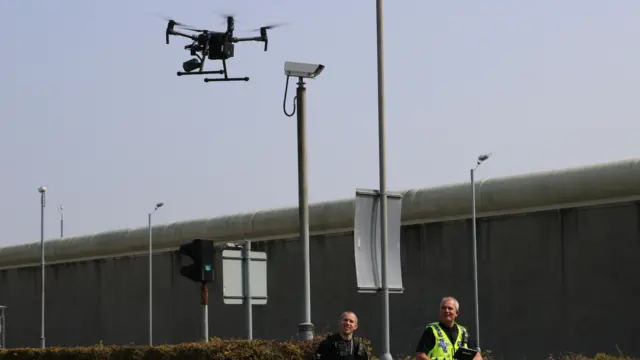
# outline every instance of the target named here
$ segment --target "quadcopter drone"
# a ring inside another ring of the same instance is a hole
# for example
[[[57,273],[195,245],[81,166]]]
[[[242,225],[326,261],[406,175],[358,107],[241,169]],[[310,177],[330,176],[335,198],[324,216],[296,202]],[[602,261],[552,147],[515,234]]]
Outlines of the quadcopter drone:
[[[233,16],[227,16],[227,31],[221,32],[199,29],[188,26],[169,19],[166,31],[166,44],[169,44],[169,35],[181,36],[193,40],[193,43],[185,46],[185,49],[190,51],[191,56],[195,57],[183,63],[183,68],[184,72],[177,72],[177,76],[188,75],[198,75],[221,74],[225,77],[217,78],[205,78],[203,82],[226,81],[249,81],[249,77],[239,77],[233,78],[228,76],[226,60],[234,56],[234,47],[236,42],[259,41],[264,42],[264,51],[267,51],[268,43],[267,30],[271,29],[280,25],[274,25],[264,26],[254,31],[260,31],[260,36],[240,38],[233,36],[235,20]],[[204,64],[206,59],[213,60],[221,60],[223,64],[223,70],[208,71],[204,71]],[[193,35],[174,30],[175,27],[180,27],[186,30],[192,31],[198,33]]]

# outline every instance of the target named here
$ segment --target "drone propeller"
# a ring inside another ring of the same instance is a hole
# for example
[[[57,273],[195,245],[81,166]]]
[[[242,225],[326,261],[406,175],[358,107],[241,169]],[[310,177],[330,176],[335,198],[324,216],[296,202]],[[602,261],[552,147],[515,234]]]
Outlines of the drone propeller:
[[[177,34],[173,31],[174,27],[177,27],[197,32],[206,32],[206,30],[200,30],[195,28],[191,26],[174,20],[170,18],[166,18],[164,19],[168,22],[165,34],[166,40],[166,44],[169,44],[169,35],[173,33],[173,34]]]
[[[236,17],[236,14],[234,13],[229,13],[223,12],[213,11],[213,13],[219,16],[225,18],[223,19],[234,18]]]
[[[180,27],[184,26],[188,26],[188,25],[174,20],[170,18],[166,18],[166,16],[164,19],[175,26],[179,26]]]
[[[208,30],[193,28],[195,27],[184,25],[178,26],[183,29],[192,31],[197,32],[203,33],[208,32]]]
[[[275,23],[277,24],[272,24],[260,27],[261,28],[249,30],[252,31],[259,31],[268,30],[279,27],[288,25],[291,23]]]
[[[199,32],[204,32],[207,30],[204,30],[198,29],[190,25],[184,23],[178,22],[174,20],[169,18],[165,18],[165,20],[169,22],[171,25],[171,23],[176,27],[177,27],[188,30]]]

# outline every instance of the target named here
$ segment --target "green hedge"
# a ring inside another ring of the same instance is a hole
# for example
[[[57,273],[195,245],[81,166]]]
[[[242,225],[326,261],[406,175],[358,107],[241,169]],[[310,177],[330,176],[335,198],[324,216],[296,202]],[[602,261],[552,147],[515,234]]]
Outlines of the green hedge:
[[[315,348],[325,336],[318,336],[311,341],[291,341],[287,342],[271,340],[224,340],[217,338],[213,338],[207,343],[188,343],[150,347],[146,346],[109,346],[99,345],[87,347],[52,347],[42,350],[38,348],[22,348],[0,349],[0,360],[129,360],[168,360],[172,359],[187,360],[205,359],[214,360],[311,360]],[[579,355],[569,355],[557,358],[549,357],[545,360],[633,360],[629,357],[598,354],[593,359]],[[413,353],[408,356],[395,356],[397,360],[413,359]],[[494,358],[489,351],[483,359],[492,360]],[[363,343],[371,350],[371,346],[369,340],[363,339]],[[374,355],[373,359],[377,359]]]
[[[292,360],[303,360],[312,359],[311,355],[315,347],[322,338],[318,337],[313,340],[305,342],[295,341],[286,342],[271,340],[224,340],[217,338],[212,338],[208,343],[199,342],[149,347],[150,346],[128,346],[100,345],[84,347],[50,347],[45,349],[35,348],[13,348],[0,350],[0,360],[99,360],[167,360],[171,359],[190,360],[200,359],[221,360],[235,359]]]

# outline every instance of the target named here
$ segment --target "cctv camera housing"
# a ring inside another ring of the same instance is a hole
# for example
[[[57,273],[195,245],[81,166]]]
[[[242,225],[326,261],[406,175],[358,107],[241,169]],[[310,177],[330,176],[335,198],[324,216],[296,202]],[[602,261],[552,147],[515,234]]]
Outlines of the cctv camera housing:
[[[306,78],[314,78],[321,73],[325,66],[321,64],[314,64],[286,61],[284,67],[285,75],[290,76]]]

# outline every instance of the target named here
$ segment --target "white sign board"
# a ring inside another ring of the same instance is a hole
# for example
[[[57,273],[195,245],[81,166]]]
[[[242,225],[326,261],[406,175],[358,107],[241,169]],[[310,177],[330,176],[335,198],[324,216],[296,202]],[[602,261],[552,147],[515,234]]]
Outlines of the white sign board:
[[[227,304],[239,305],[243,304],[246,296],[244,292],[242,250],[222,250],[222,263],[223,291],[224,303]],[[252,305],[265,305],[267,302],[267,254],[264,252],[250,251],[249,278]]]
[[[375,190],[360,190],[356,190],[354,225],[354,249],[358,291],[362,293],[375,293],[382,289],[381,248],[381,217],[379,192]],[[403,293],[401,265],[400,242],[402,199],[402,194],[393,194],[387,193],[387,283],[390,293]]]

